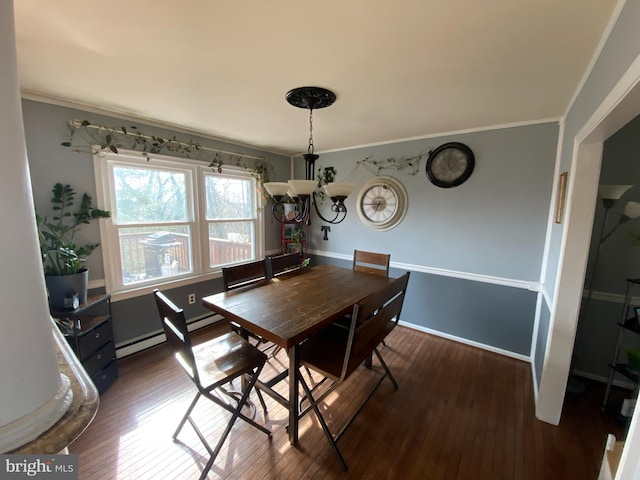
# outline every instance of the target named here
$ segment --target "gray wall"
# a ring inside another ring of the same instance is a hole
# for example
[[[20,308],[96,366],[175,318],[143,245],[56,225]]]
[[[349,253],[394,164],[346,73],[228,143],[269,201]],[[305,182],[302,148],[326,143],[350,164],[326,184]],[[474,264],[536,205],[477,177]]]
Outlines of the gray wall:
[[[561,155],[560,171],[570,171],[573,154],[574,140],[579,131],[610,92],[630,65],[640,53],[640,30],[637,23],[640,18],[640,0],[628,0],[592,71],[566,116]],[[557,272],[562,241],[562,225],[552,225],[550,248],[547,260],[548,266],[544,280],[544,284],[552,304],[557,280]]]
[[[605,235],[614,227],[622,215],[627,201],[640,202],[640,116],[638,116],[615,134],[604,142],[600,179],[599,184],[621,184],[634,185],[609,211],[605,231]],[[626,285],[623,279],[640,277],[640,250],[632,244],[633,239],[632,234],[640,234],[640,219],[635,219],[618,227],[615,231],[602,245],[594,282],[594,289],[614,293],[623,293]],[[601,203],[596,207],[590,252],[590,262],[587,269],[587,281],[593,273],[593,261],[598,245],[604,219],[604,209]]]
[[[391,253],[392,264],[413,271],[403,316],[404,321],[462,339],[526,356],[530,355],[535,314],[536,291],[539,281],[549,209],[558,131],[557,123],[544,123],[321,154],[316,167],[334,166],[337,170],[336,180],[356,183],[355,191],[346,201],[349,213],[344,223],[332,225],[328,241],[322,240],[321,220],[314,217],[309,234],[311,256],[319,263],[351,257],[354,248]],[[393,175],[408,189],[409,209],[404,221],[392,230],[385,232],[371,231],[360,222],[354,210],[358,189],[373,175],[357,162],[367,157],[380,161],[390,157],[401,159],[416,155],[450,141],[461,141],[474,150],[476,167],[470,179],[458,188],[444,189],[433,186],[425,175],[426,158],[421,162],[416,176],[402,170]],[[302,176],[303,161],[296,159],[297,175]]]
[[[531,342],[534,320],[536,293],[523,289],[412,271],[401,320],[429,331],[461,339],[467,342],[525,357],[530,357]],[[311,255],[313,264],[330,264],[350,268],[351,260],[337,259],[316,253]],[[406,269],[391,267],[390,276],[397,277],[403,274]]]
[[[351,254],[355,245],[362,249],[391,251],[393,262],[531,282],[539,281],[550,198],[558,130],[556,122],[508,128],[321,154],[317,164],[321,167],[333,166],[338,170],[337,181],[348,175],[347,181],[355,183],[356,189],[346,202],[350,213],[344,222],[332,228],[328,241],[321,241],[320,219],[310,231],[311,246],[318,250],[334,253]],[[438,188],[429,182],[425,173],[426,159],[421,161],[416,176],[401,170],[393,175],[405,186],[409,196],[408,212],[402,223],[388,232],[377,232],[369,229],[360,222],[354,210],[358,189],[373,176],[362,166],[355,167],[357,162],[367,157],[380,161],[390,157],[401,159],[427,151],[449,141],[457,141],[467,144],[476,155],[476,166],[471,178],[461,186],[449,189]]]
[[[394,264],[414,271],[404,313],[404,321],[428,329],[515,354],[529,356],[535,315],[535,293],[526,287],[538,283],[550,200],[558,127],[557,123],[545,123],[322,154],[317,167],[333,165],[338,171],[337,181],[349,174],[348,180],[357,184],[356,191],[346,202],[350,212],[344,223],[332,227],[328,241],[321,240],[320,221],[314,218],[309,235],[309,246],[318,263],[336,258],[347,266],[354,248],[390,252]],[[393,175],[404,184],[409,196],[409,210],[403,222],[390,232],[373,232],[359,222],[354,206],[357,190],[373,175],[356,163],[368,156],[378,159],[413,156],[449,141],[460,141],[470,146],[476,155],[476,169],[468,182],[454,189],[439,189],[429,182],[424,171],[426,159],[421,162],[416,176],[400,171]],[[96,195],[92,159],[88,153],[75,153],[59,144],[67,139],[66,121],[77,118],[114,126],[131,123],[86,112],[30,101],[23,101],[25,126],[36,208],[47,208],[52,184],[59,180]],[[123,343],[158,331],[155,309],[149,295],[113,302],[115,341]],[[277,180],[287,180],[289,171],[289,159],[200,139],[195,139],[208,146],[268,157],[277,167]],[[193,290],[199,297],[221,289],[218,279],[168,291],[175,298],[184,298]],[[101,254],[99,250],[90,259],[91,281],[101,280],[103,275]],[[267,249],[278,248],[279,225],[268,219]],[[198,304],[186,307],[187,317],[195,317],[206,312]],[[142,126],[145,133],[173,136],[174,132]],[[98,239],[98,227],[94,224],[85,233],[93,239]],[[301,159],[297,167],[304,168]]]
[[[591,300],[583,299],[574,349],[574,371],[606,378],[609,372],[608,364],[613,356],[618,331],[617,324],[623,317],[623,303],[628,278],[640,278],[640,247],[633,244],[633,234],[640,235],[640,218],[620,225],[602,244],[596,267],[595,261],[605,216],[603,207],[600,202],[596,207],[589,258],[584,287],[586,291],[592,278],[594,294]],[[610,138],[605,141],[604,145],[600,179],[599,184],[623,184],[634,185],[610,210],[606,217],[605,235],[616,226],[624,211],[624,207],[628,201],[640,202],[640,120],[638,116]],[[640,337],[626,334],[624,345],[634,344],[640,347]],[[633,287],[631,292],[636,298],[640,297],[640,287]]]

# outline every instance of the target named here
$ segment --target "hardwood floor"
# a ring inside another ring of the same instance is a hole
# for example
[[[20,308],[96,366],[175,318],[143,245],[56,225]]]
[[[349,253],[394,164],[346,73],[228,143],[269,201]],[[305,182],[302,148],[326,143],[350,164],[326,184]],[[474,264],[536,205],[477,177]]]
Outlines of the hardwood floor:
[[[530,364],[402,327],[397,327],[380,350],[401,387],[396,392],[386,379],[338,444],[350,469],[343,473],[313,414],[301,419],[299,448],[290,447],[286,431],[287,412],[267,396],[269,411],[266,423],[273,433],[272,439],[241,421],[235,424],[208,478],[251,479],[322,479],[345,478],[370,479],[597,479],[607,432],[624,438],[624,426],[599,410],[603,386],[589,383],[585,394],[567,399],[561,424],[558,428],[535,419]],[[104,395],[95,420],[69,450],[79,456],[79,478],[84,480],[115,479],[197,479],[209,456],[188,424],[184,427],[175,444],[170,437],[195,393],[192,384],[163,345],[118,361],[120,377]],[[381,368],[375,360],[372,372],[363,368],[325,401],[326,419],[338,427],[380,374]],[[214,445],[230,414],[201,399],[195,414],[198,424]],[[227,326],[212,326],[193,334],[194,344],[207,338]],[[284,351],[268,363],[276,369],[287,365]],[[265,422],[259,408],[255,420]]]

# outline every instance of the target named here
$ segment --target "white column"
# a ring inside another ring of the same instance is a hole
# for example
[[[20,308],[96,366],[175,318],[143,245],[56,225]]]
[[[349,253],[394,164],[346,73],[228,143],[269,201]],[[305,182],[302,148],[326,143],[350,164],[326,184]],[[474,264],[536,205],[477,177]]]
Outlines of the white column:
[[[59,419],[67,409],[63,406],[70,393],[68,381],[59,371],[52,333],[35,221],[33,200],[27,158],[17,72],[13,1],[0,0],[0,113],[0,163],[2,170],[0,177],[0,223],[3,231],[0,238],[0,451],[9,451],[35,438]]]

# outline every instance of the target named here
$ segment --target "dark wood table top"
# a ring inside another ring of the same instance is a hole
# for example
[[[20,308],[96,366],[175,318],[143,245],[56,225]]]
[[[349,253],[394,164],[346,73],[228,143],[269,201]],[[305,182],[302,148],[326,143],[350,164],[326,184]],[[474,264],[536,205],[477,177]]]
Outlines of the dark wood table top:
[[[263,282],[253,287],[223,292],[203,298],[203,305],[230,320],[235,321],[245,328],[284,348],[288,349],[304,340],[324,327],[352,310],[354,304],[383,287],[393,279],[329,265],[321,265],[311,268],[306,268],[294,273]]]

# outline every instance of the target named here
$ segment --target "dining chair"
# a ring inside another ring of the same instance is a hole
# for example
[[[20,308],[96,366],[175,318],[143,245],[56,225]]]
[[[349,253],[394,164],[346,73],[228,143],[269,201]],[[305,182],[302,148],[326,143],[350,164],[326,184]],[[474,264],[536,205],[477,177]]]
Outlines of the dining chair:
[[[388,277],[390,265],[390,254],[386,254],[359,250],[355,249],[354,251],[352,269],[356,271],[360,271],[377,275]],[[349,314],[335,322],[341,327],[348,328],[352,314]],[[371,363],[371,359],[367,359],[367,366],[370,367]],[[382,344],[386,346],[383,339]]]
[[[275,278],[286,273],[289,273],[301,269],[302,257],[300,253],[294,252],[295,253],[270,255],[265,258],[266,264],[267,275],[270,279]],[[282,348],[276,345],[274,349],[271,353],[271,356],[276,356]]]
[[[267,279],[266,259],[225,267],[222,268],[222,273],[224,290],[227,291],[252,285]],[[242,327],[234,321],[230,321],[231,329],[240,335]],[[260,342],[262,342],[262,338],[250,333],[248,334]]]
[[[196,346],[192,345],[183,310],[179,308],[161,292],[155,289],[153,293],[167,342],[177,361],[193,382],[197,390],[196,395],[185,413],[172,437],[174,442],[187,420],[211,456],[202,472],[200,479],[205,479],[236,420],[240,418],[271,437],[271,432],[243,414],[241,410],[245,406],[257,379],[265,364],[267,357],[261,352],[234,332],[228,332]],[[207,398],[232,414],[223,433],[213,450],[195,422],[191,414],[201,396]],[[247,387],[238,398],[225,390],[223,385],[240,376],[246,376],[248,380]],[[259,389],[255,389],[266,416],[267,408]]]
[[[389,273],[390,259],[390,255],[387,254],[363,251],[355,249],[353,257],[353,270],[365,272],[388,277]]]
[[[388,377],[397,391],[398,385],[377,347],[382,341],[398,324],[404,300],[410,273],[407,272],[377,292],[370,295],[354,306],[350,325],[348,330],[332,324],[300,345],[299,360],[301,365],[317,372],[332,382],[327,390],[315,398],[317,387],[311,388],[300,374],[300,382],[310,405],[299,413],[301,417],[313,410],[331,446],[346,472],[347,465],[338,448],[337,443],[343,434],[385,378]],[[355,372],[358,366],[364,362],[373,352],[383,367],[384,373],[339,432],[335,434],[331,432],[318,404]]]
[[[264,281],[268,280],[267,259],[260,260],[226,267],[222,267],[223,285],[225,291],[251,286]],[[265,339],[258,335],[247,331],[246,334],[257,341],[257,345],[264,343],[268,343]],[[233,331],[239,334],[243,334],[241,325],[233,321],[229,321],[230,326]],[[261,351],[266,351],[275,346],[270,343]]]
[[[267,274],[266,259],[239,264],[222,268],[223,283],[225,291],[252,285],[258,282],[266,280],[268,278]]]
[[[301,253],[291,253],[287,254],[271,255],[266,257],[267,271],[268,278],[275,278],[283,274],[296,270],[300,270],[302,261]]]

